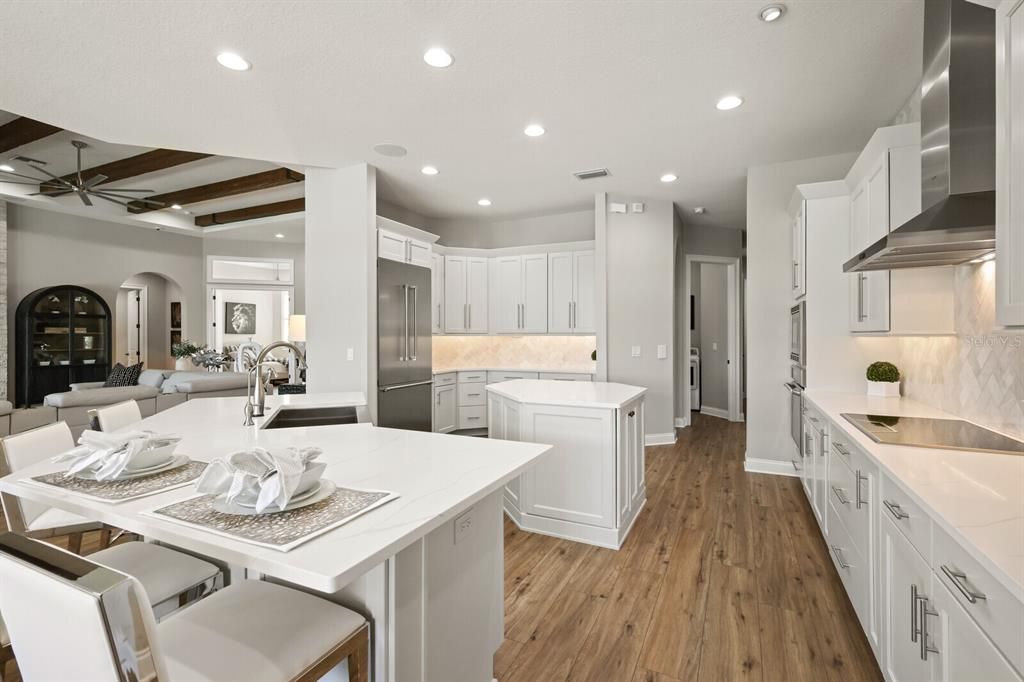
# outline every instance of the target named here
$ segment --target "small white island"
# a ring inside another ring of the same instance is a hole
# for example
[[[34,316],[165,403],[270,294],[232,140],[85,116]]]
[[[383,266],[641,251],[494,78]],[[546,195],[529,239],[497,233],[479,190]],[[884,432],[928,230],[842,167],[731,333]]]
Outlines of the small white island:
[[[538,443],[554,446],[544,459],[504,485],[504,508],[507,515],[522,529],[614,549],[620,548],[646,499],[644,476],[644,388],[614,383],[529,380],[514,380],[487,386],[489,438]]]

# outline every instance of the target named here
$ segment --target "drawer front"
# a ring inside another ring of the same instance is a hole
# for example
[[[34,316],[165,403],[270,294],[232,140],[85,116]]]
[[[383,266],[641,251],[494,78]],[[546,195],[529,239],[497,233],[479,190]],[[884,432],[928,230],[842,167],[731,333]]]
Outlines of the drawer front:
[[[833,564],[840,576],[849,598],[855,609],[862,624],[867,632],[868,615],[869,566],[855,546],[846,528],[839,520],[834,507],[829,505],[829,533],[826,542]]]
[[[487,426],[486,417],[486,406],[478,406],[464,407],[460,406],[458,412],[458,417],[459,429],[468,429],[483,428]]]
[[[804,404],[804,415],[811,423],[814,428],[819,431],[827,431],[827,420],[819,410],[811,403],[805,399]]]
[[[857,447],[843,429],[834,425],[830,425],[830,439],[832,446],[846,461],[850,461],[854,453],[857,452]]]
[[[870,520],[867,505],[862,503],[858,508],[857,497],[859,491],[854,472],[842,461],[842,457],[834,449],[830,449],[829,478],[828,494],[829,502],[844,525],[858,551],[864,555],[868,555],[869,529]],[[861,489],[862,500],[867,500]]]
[[[469,406],[486,406],[486,392],[484,383],[458,383],[458,404],[460,407]]]
[[[539,374],[535,372],[495,371],[491,371],[487,373],[487,383],[497,383],[505,381],[518,380],[522,379],[527,380],[531,379],[536,380]]]
[[[539,379],[544,380],[573,381],[583,381],[588,382],[592,380],[592,374],[572,373],[539,373]]]
[[[434,376],[434,386],[437,387],[455,384],[457,380],[457,373],[453,372],[450,373],[438,374]]]
[[[900,530],[923,557],[930,562],[932,554],[932,525],[931,520],[921,508],[900,488],[887,476],[883,474],[881,478],[881,482],[879,514],[890,518],[896,527]]]
[[[486,382],[487,378],[487,373],[483,371],[461,371],[457,373],[458,383],[479,382]]]
[[[1024,606],[967,551],[941,528],[936,525],[933,530],[934,542],[932,569],[935,574],[954,596],[964,609],[986,633],[1019,671],[1024,669]]]

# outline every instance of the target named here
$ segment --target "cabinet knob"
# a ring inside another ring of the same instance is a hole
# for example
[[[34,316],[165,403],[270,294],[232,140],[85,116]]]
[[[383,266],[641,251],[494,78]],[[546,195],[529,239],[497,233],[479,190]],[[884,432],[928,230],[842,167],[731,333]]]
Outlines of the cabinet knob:
[[[635,412],[636,411],[632,410],[628,413],[628,417],[631,417],[629,418],[635,417]]]

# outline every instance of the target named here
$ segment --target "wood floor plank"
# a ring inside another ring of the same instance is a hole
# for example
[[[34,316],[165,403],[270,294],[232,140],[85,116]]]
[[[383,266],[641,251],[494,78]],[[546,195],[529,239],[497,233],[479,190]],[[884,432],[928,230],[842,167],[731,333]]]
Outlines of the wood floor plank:
[[[522,643],[513,640],[505,639],[500,646],[494,657],[493,673],[496,678],[503,679],[509,671],[514,665],[523,646]]]
[[[788,682],[819,682],[828,678],[816,644],[816,638],[808,638],[801,616],[791,611],[761,602],[758,607],[760,638],[763,663],[763,677],[765,681],[784,680]]]
[[[762,680],[763,668],[761,658],[760,635],[758,621],[758,607],[755,596],[755,579],[752,571],[748,568],[720,563],[714,563],[711,570],[706,618],[703,633],[704,645],[701,657],[698,678],[699,682],[727,682],[733,680]]]
[[[506,638],[525,643],[536,637],[536,633],[550,617],[549,609],[553,601],[557,599],[573,573],[590,552],[591,546],[564,540],[556,540],[554,548],[533,568],[516,590],[518,597],[511,606],[506,597]]]
[[[680,680],[658,672],[637,668],[633,678],[632,682],[681,682]]]

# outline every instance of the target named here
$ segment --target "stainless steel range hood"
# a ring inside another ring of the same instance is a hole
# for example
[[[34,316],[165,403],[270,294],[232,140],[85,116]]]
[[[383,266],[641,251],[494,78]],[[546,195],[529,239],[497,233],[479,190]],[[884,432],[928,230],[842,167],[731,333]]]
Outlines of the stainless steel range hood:
[[[852,272],[963,264],[995,251],[995,10],[963,0],[926,0],[924,22],[922,98],[921,105],[922,156],[922,212],[843,264],[844,272]]]

